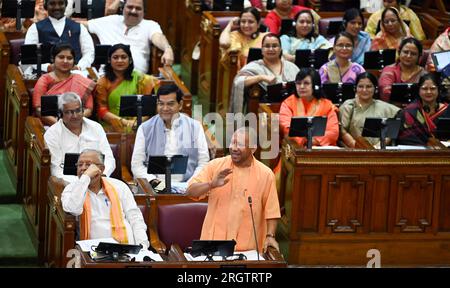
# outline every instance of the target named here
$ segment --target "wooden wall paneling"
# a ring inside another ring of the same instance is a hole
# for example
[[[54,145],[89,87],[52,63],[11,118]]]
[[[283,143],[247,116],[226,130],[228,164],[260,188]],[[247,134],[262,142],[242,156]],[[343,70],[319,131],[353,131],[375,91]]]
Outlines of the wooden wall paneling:
[[[278,235],[280,243],[286,243],[288,262],[293,265],[348,265],[365,266],[368,260],[366,254],[368,250],[373,248],[381,250],[381,267],[399,266],[447,265],[450,260],[450,252],[447,248],[450,240],[448,213],[450,186],[450,154],[445,150],[386,151],[374,150],[302,150],[289,140],[284,140],[282,154],[282,172],[281,179],[287,179],[288,183],[280,188],[280,205],[286,209],[279,223]],[[286,177],[288,169],[293,170],[293,178]],[[342,226],[338,229],[329,227],[330,221],[333,226]],[[313,229],[317,224],[318,229]]]
[[[47,185],[47,180],[50,175],[50,153],[45,143],[43,135],[45,130],[39,118],[28,116],[25,123],[24,142],[24,151],[22,151],[24,162],[23,171],[19,174],[23,174],[23,201],[25,214],[34,239],[38,253],[38,258],[41,262],[45,262],[45,240],[46,236],[45,231],[46,220],[45,217]]]
[[[230,96],[234,78],[238,71],[239,52],[235,51],[230,51],[224,58],[219,61],[218,70],[217,81],[216,104],[215,111],[224,117],[228,111]]]
[[[24,129],[26,116],[29,116],[30,103],[29,105],[30,99],[26,86],[16,65],[9,65],[6,74],[6,81],[4,117],[4,121],[5,125],[3,135],[4,145],[6,149],[6,161],[8,169],[12,178],[13,183],[17,188],[17,198],[21,201],[22,184],[23,178],[21,173],[23,170],[23,155],[22,151],[24,150]]]
[[[218,64],[220,59],[219,38],[222,30],[232,17],[236,17],[239,16],[239,12],[231,11],[227,12],[221,11],[207,11],[203,13],[201,22],[200,43],[201,53],[199,64],[199,69],[198,92],[199,102],[204,106],[203,111],[214,111],[216,107],[216,102],[217,82],[222,80],[217,78]]]
[[[202,13],[200,0],[188,0],[188,6],[185,6],[183,17],[179,17],[182,23],[181,34],[181,53],[180,57],[181,65],[181,77],[188,88],[193,94],[197,94],[198,88],[198,70],[199,60],[192,59],[192,54],[196,44],[200,41],[200,26]]]

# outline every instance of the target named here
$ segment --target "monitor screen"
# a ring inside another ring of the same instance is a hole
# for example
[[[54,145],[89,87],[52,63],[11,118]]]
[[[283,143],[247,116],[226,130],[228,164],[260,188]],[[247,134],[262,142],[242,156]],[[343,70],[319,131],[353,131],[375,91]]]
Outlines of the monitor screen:
[[[450,50],[445,51],[433,53],[432,52],[432,57],[433,63],[435,66],[436,71],[441,72],[446,66],[450,64]]]

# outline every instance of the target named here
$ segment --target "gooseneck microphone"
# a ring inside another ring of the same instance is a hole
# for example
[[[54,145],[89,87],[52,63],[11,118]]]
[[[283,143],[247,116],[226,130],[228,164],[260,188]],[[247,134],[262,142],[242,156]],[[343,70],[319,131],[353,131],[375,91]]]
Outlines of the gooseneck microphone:
[[[251,213],[252,222],[253,226],[253,230],[256,246],[257,258],[258,262],[260,259],[259,252],[259,248],[257,238],[256,229],[254,219],[252,207],[252,198],[250,195],[248,198],[248,202],[250,207]]]

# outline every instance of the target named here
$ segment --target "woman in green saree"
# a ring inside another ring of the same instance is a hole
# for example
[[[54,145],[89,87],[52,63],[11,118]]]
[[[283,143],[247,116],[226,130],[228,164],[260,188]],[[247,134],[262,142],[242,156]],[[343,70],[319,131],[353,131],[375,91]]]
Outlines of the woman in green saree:
[[[105,126],[115,126],[114,123],[118,123],[125,130],[129,130],[136,125],[136,121],[135,117],[131,117],[123,118],[119,116],[120,98],[123,95],[146,95],[150,94],[157,84],[157,78],[144,74],[134,70],[133,60],[129,46],[124,44],[117,44],[112,46],[108,52],[108,62],[105,67],[105,75],[98,80],[96,89],[97,111],[98,116]]]

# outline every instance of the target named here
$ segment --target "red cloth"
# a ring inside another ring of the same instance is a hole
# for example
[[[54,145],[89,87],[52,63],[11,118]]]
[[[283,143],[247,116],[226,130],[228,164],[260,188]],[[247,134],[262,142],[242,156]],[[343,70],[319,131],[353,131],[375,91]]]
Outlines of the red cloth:
[[[278,35],[280,31],[282,20],[279,15],[274,11],[276,10],[271,10],[267,15],[265,19],[265,24],[268,28],[270,32]],[[294,19],[295,15],[302,10],[311,10],[311,8],[306,7],[298,5],[293,5],[289,16],[292,19]]]

